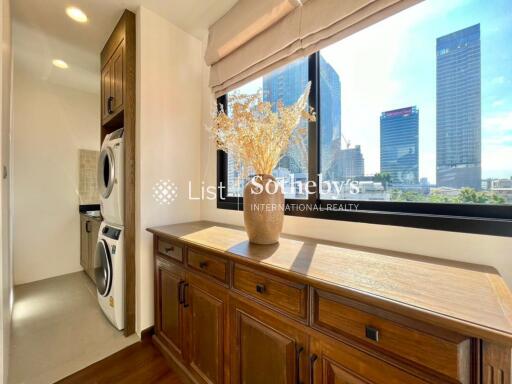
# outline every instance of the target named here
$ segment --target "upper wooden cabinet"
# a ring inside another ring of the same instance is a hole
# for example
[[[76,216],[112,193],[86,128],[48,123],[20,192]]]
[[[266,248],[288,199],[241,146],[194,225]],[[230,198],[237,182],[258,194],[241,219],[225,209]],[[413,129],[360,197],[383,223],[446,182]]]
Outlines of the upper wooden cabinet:
[[[101,77],[101,97],[102,101],[101,108],[102,124],[105,124],[122,112],[124,107],[124,81],[125,83],[124,66],[125,54],[124,50],[125,46],[123,39],[102,68]]]

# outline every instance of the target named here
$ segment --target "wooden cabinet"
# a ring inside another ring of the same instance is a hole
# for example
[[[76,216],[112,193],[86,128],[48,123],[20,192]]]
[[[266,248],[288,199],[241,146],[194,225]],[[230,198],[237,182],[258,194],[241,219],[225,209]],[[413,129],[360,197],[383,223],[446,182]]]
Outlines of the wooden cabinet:
[[[95,255],[98,236],[101,220],[100,218],[94,218],[84,214],[80,214],[80,264],[88,276],[95,282]]]
[[[188,367],[190,374],[199,383],[223,383],[225,375],[224,369],[225,359],[224,351],[227,304],[227,293],[225,289],[190,273],[166,257],[158,256],[155,262],[155,335],[157,342],[162,346],[178,361]]]
[[[102,68],[101,77],[101,98],[102,102],[101,107],[102,124],[105,124],[123,111],[124,103],[124,81],[125,83],[124,64],[125,56],[124,49],[125,45],[123,39]]]
[[[306,375],[306,359],[307,335],[297,327],[268,314],[261,310],[252,308],[246,305],[240,300],[234,299],[230,305],[231,343],[231,383],[264,384],[271,382],[277,384],[289,384],[303,382]]]
[[[344,343],[332,340],[312,338],[310,346],[309,365],[309,384],[336,384],[340,383],[347,384],[425,384],[429,381],[425,381],[379,359],[365,353]]]
[[[459,279],[456,285],[477,282],[483,299],[468,308],[463,302],[463,314],[474,309],[473,319],[482,319],[478,327],[450,319],[451,314],[457,310],[458,301],[443,299],[451,304],[441,317],[430,318],[421,305],[437,305],[445,290],[436,291],[434,298],[429,297],[430,278],[423,281],[421,291],[415,284],[420,277],[401,273],[414,259],[393,258],[382,261],[373,257],[357,278],[345,273],[342,280],[337,277],[350,264],[338,263],[345,253],[341,252],[334,257],[335,247],[305,245],[300,242],[282,239],[278,246],[250,246],[245,240],[245,233],[239,236],[232,230],[205,223],[190,223],[170,227],[168,236],[162,227],[154,229],[155,239],[154,247],[156,271],[155,342],[166,355],[180,364],[176,366],[193,383],[262,384],[512,384],[512,337],[508,342],[506,328],[508,318],[500,315],[500,310],[512,307],[512,301],[498,277],[473,267],[462,279],[451,273],[441,280],[444,269],[440,267],[430,274],[431,279],[453,287],[453,279]],[[396,276],[411,281],[406,292],[401,288],[397,298],[375,295],[347,285],[350,279],[371,284],[371,288],[394,292],[397,284]],[[504,329],[498,334],[482,325],[492,318]],[[481,318],[480,313],[493,299],[499,304]],[[418,268],[432,268],[430,259],[420,260]],[[417,301],[413,306],[399,302],[399,298]],[[369,281],[364,274],[367,269],[376,274]],[[459,298],[467,293],[454,288]],[[488,278],[493,278],[492,286],[486,286]]]
[[[173,353],[181,360],[184,360],[184,305],[185,272],[182,268],[171,263],[167,260],[161,257],[157,257],[155,264],[155,332],[161,342]]]
[[[227,305],[227,294],[224,289],[193,275],[189,273],[186,295],[186,325],[188,329],[189,342],[188,361],[191,371],[200,382],[219,384],[224,382],[224,364],[225,360],[224,347]]]

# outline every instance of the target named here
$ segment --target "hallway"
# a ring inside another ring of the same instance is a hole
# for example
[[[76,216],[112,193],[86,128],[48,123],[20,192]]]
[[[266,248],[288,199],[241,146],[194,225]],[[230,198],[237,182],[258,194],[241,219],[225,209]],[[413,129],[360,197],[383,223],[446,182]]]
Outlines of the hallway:
[[[89,278],[82,271],[15,287],[15,299],[13,311],[9,379],[10,384],[48,383],[54,382],[90,365],[138,341],[137,334],[126,338],[110,324],[103,314],[97,302],[95,287]]]

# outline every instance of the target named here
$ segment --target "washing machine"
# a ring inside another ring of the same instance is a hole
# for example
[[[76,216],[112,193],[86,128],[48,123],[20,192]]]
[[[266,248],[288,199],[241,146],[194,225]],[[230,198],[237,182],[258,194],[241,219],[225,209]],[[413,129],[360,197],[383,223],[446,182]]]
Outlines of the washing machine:
[[[99,158],[97,175],[98,179],[98,187],[100,194],[100,207],[103,218],[109,224],[121,226],[124,224],[124,129],[121,128],[107,135],[103,142]]]
[[[122,227],[109,224],[103,221],[100,227],[95,256],[95,274],[97,290],[97,295],[100,306],[107,317],[116,328],[120,330],[124,329],[124,254],[123,250],[124,232]]]

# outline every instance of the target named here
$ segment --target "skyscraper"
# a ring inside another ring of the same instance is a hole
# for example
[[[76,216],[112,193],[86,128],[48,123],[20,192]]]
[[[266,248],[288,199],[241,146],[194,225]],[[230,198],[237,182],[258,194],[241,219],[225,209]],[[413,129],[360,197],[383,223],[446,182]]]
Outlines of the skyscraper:
[[[480,25],[478,24],[438,38],[436,51],[437,57],[437,137],[436,174],[438,186],[456,188],[469,187],[479,190],[481,186],[481,64]]]
[[[328,164],[333,155],[332,150],[332,143],[341,137],[341,88],[340,79],[336,70],[320,55],[320,98],[321,102],[320,135],[320,142],[321,164]],[[263,77],[263,100],[276,104],[279,99],[286,105],[294,103],[302,93],[308,81],[308,59],[306,58],[277,70]],[[307,172],[307,157],[304,149],[294,145],[290,145],[287,155],[281,161],[279,166],[287,168],[293,173]],[[304,135],[305,143],[307,140],[307,134]]]
[[[350,179],[357,179],[364,176],[364,159],[360,145],[356,145],[355,147],[342,149],[338,144],[338,148],[335,152],[331,163],[327,165],[327,170],[325,174],[324,180],[338,180],[338,181]]]
[[[419,110],[414,106],[405,108],[383,112],[380,118],[380,167],[381,173],[386,172],[390,174],[392,183],[401,184],[417,184],[419,176]]]

